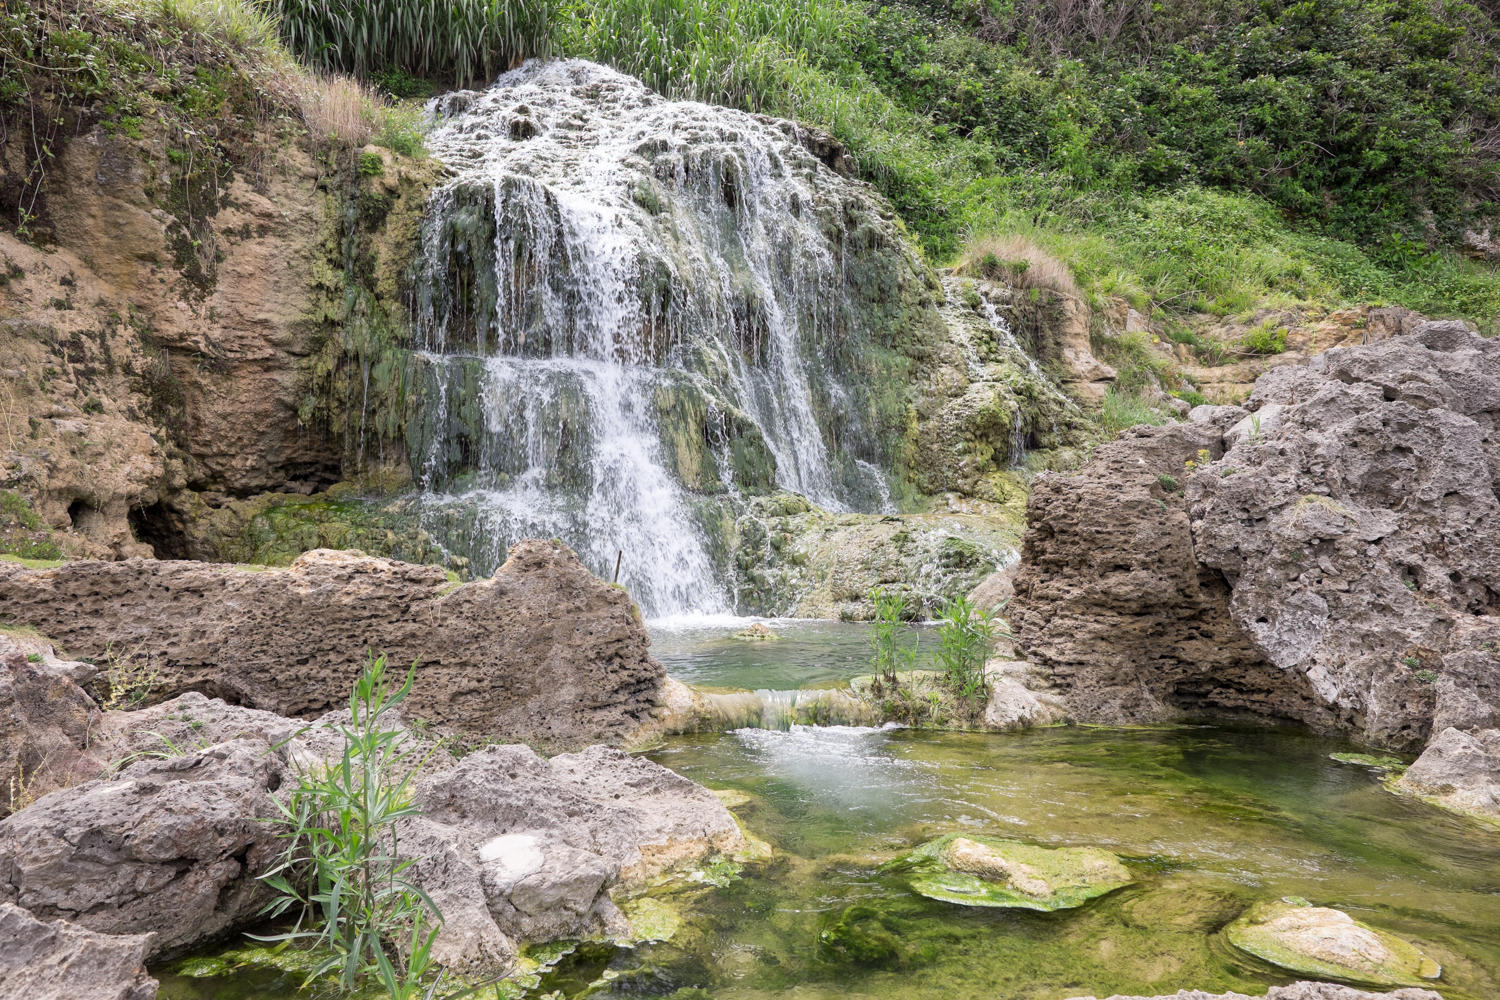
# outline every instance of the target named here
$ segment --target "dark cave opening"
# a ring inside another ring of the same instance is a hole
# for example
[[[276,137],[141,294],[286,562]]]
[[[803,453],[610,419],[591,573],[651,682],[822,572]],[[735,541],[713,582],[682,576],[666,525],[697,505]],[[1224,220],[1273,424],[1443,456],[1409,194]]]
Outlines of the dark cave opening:
[[[189,558],[186,536],[174,520],[170,512],[160,502],[146,507],[132,507],[128,514],[128,521],[136,541],[151,545],[158,559],[184,560]]]

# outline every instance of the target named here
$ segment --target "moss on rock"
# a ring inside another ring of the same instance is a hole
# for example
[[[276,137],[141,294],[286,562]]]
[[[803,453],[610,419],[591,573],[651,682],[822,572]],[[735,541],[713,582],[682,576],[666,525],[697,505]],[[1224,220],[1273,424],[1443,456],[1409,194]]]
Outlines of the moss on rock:
[[[1417,986],[1440,977],[1441,967],[1408,941],[1365,925],[1337,909],[1313,906],[1297,896],[1275,901],[1259,903],[1225,928],[1226,937],[1235,947],[1275,965],[1302,974],[1391,986]]]
[[[906,872],[912,888],[921,895],[966,906],[1016,908],[1049,911],[1073,908],[1134,881],[1117,857],[1099,848],[1048,848],[975,835],[950,834],[930,842],[884,868],[888,871]]]

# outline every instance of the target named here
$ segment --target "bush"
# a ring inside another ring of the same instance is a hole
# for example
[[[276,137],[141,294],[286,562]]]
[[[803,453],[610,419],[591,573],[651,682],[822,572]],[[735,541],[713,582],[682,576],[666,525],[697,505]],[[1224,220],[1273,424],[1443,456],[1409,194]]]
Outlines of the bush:
[[[1247,332],[1242,339],[1242,344],[1248,352],[1259,355],[1271,355],[1285,352],[1288,327],[1276,328],[1264,325]]]

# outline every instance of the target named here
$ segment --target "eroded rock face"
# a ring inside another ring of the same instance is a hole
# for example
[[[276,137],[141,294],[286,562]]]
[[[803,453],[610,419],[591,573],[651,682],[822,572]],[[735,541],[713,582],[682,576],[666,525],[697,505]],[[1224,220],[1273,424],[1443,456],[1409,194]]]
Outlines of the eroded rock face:
[[[42,921],[13,904],[0,903],[0,979],[5,996],[35,1000],[155,1000],[158,983],[147,974],[145,963],[151,935],[111,935],[94,932],[62,920]]]
[[[75,676],[87,679],[88,665],[56,658],[52,646],[43,640],[0,634],[0,773],[21,786],[0,802],[0,817],[9,812],[13,795],[18,807],[59,788],[87,781],[97,776],[107,762],[90,746],[102,726],[102,715],[92,699],[74,680]]]
[[[401,838],[406,852],[420,858],[416,876],[446,916],[438,948],[440,960],[453,967],[485,970],[504,966],[514,953],[512,944],[605,933],[627,935],[630,927],[608,894],[616,884],[638,885],[662,871],[695,861],[711,852],[732,853],[746,845],[732,814],[708,790],[654,763],[600,746],[543,761],[524,745],[490,747],[419,783],[416,797],[424,816],[409,823]]]
[[[1399,791],[1415,795],[1444,808],[1500,825],[1500,730],[1490,729],[1471,734],[1449,727],[1434,738],[1420,756],[1393,785]]]
[[[1225,427],[1232,414],[1218,410],[1186,425],[1129,430],[1076,475],[1041,477],[1033,494],[1012,622],[1032,661],[1051,669],[1075,718],[1115,722],[1170,717],[1186,712],[1247,710],[1354,733],[1370,742],[1400,748],[1421,747],[1433,727],[1493,727],[1500,714],[1500,502],[1495,498],[1500,469],[1500,346],[1451,323],[1426,323],[1411,334],[1371,346],[1330,350],[1304,367],[1282,367],[1260,378],[1249,404],[1254,412]]]
[[[180,755],[139,759],[112,776],[53,793],[0,822],[0,901],[16,903],[40,919],[62,918],[102,934],[152,935],[148,957],[170,954],[250,921],[269,898],[269,889],[256,878],[268,869],[279,849],[276,805],[270,796],[294,780],[285,760],[260,739],[239,739]]]
[[[287,570],[258,571],[188,562],[81,562],[41,571],[0,564],[0,601],[18,621],[35,626],[77,653],[103,658],[108,650],[129,650],[152,658],[162,696],[194,690],[282,715],[311,717],[342,703],[370,650],[387,654],[395,665],[420,660],[416,686],[405,707],[415,716],[465,732],[525,740],[560,749],[625,740],[655,707],[664,671],[647,653],[648,639],[627,594],[596,579],[561,542],[522,542],[493,579],[456,586],[441,569],[324,550],[304,554]]]

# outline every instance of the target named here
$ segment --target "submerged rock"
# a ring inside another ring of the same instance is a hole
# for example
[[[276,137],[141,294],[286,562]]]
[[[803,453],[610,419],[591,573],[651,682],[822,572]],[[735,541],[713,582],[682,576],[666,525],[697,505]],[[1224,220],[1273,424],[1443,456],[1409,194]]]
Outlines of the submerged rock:
[[[733,639],[748,641],[775,641],[780,640],[780,636],[763,623],[757,622],[731,635]]]
[[[0,903],[0,983],[5,997],[32,1000],[155,1000],[158,982],[147,974],[145,962],[151,939],[150,934],[114,935],[95,932],[62,920],[43,921],[11,903]]]
[[[1500,826],[1500,730],[1490,729],[1471,734],[1449,727],[1432,741],[1420,756],[1392,786],[1398,791],[1412,795],[1451,811],[1474,817],[1492,825]]]
[[[1331,983],[1301,981],[1285,986],[1272,986],[1262,999],[1235,992],[1213,994],[1198,990],[1182,990],[1174,994],[1150,997],[1115,995],[1106,1000],[1443,1000],[1442,995],[1434,991],[1417,988],[1405,988],[1390,992],[1374,993],[1348,986]],[[1091,996],[1071,998],[1073,1000],[1097,1000]]]
[[[285,716],[315,716],[339,705],[372,649],[399,664],[419,661],[415,689],[404,707],[414,715],[461,731],[567,749],[595,742],[623,742],[650,716],[665,672],[648,653],[649,638],[628,595],[598,579],[561,542],[519,542],[493,579],[458,586],[440,569],[326,550],[309,551],[286,570],[262,570],[189,562],[77,562],[39,571],[0,562],[0,601],[16,621],[36,627],[73,651],[101,658],[122,648],[152,663],[155,698],[194,689]]]
[[[1261,376],[1247,405],[1253,412],[1226,429],[1217,411],[1187,424],[1128,430],[1075,475],[1037,477],[1014,601],[1007,611],[1021,649],[1063,688],[1071,718],[1110,724],[1162,720],[1193,714],[1249,711],[1351,733],[1372,744],[1415,750],[1435,731],[1500,725],[1500,446],[1500,341],[1482,339],[1452,323],[1424,323],[1412,333],[1370,346],[1329,350],[1303,367],[1281,367]]]
[[[1307,905],[1305,900],[1291,898],[1257,905],[1225,928],[1227,940],[1242,950],[1291,971],[1385,985],[1414,985],[1439,978],[1442,969],[1415,946],[1388,933],[1371,928],[1337,909]]]
[[[951,834],[928,843],[888,866],[888,870],[908,872],[912,888],[923,896],[968,906],[1019,908],[1048,911],[1072,908],[1134,881],[1116,856],[1097,848],[1047,848],[985,837]]]

